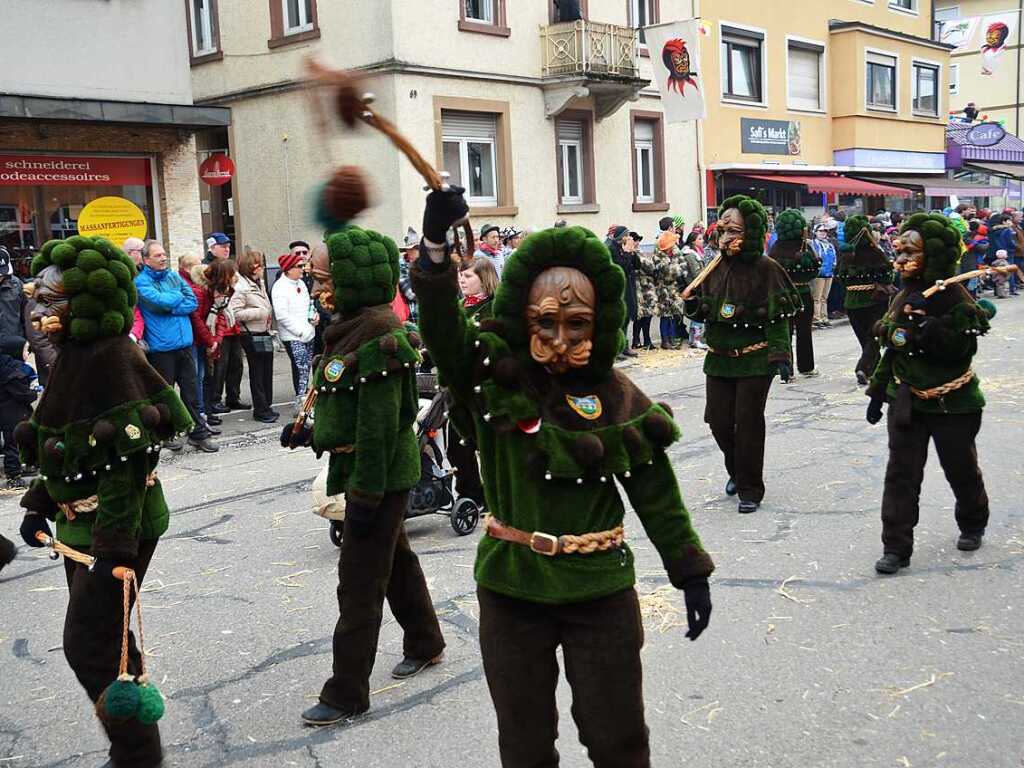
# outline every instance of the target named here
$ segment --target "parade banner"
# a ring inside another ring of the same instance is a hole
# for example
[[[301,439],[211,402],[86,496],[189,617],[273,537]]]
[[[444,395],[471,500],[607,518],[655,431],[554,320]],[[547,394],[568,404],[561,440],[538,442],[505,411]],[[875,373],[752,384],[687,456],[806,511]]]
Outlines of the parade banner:
[[[950,55],[957,54],[967,51],[979,21],[979,17],[969,17],[952,20],[947,20],[940,23],[940,42],[946,44],[955,46]]]
[[[990,15],[983,17],[981,27],[984,38],[981,47],[981,75],[991,76],[995,73],[1001,54],[1005,51],[1014,32],[1017,16],[1016,12],[1003,13]]]
[[[645,36],[650,53],[654,76],[660,92],[667,123],[675,123],[705,119],[707,115],[702,83],[698,70],[700,59],[700,19],[691,19],[645,27]]]

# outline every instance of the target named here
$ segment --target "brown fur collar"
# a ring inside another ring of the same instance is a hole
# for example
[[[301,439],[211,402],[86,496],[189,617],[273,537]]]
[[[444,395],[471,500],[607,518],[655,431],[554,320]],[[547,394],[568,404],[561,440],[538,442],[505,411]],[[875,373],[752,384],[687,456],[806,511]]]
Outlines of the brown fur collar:
[[[599,381],[587,380],[571,375],[554,376],[536,367],[531,371],[528,386],[530,397],[537,402],[542,419],[549,424],[571,431],[586,431],[625,423],[638,417],[646,412],[652,404],[648,397],[621,371],[614,369]],[[567,396],[578,398],[595,397],[600,401],[601,415],[594,419],[585,419],[571,407]]]
[[[324,332],[324,344],[328,356],[346,355],[357,350],[365,343],[402,327],[400,322],[389,305],[379,305],[362,308],[347,316],[336,316]]]
[[[781,265],[775,260],[763,256],[749,264],[735,258],[724,259],[710,275],[700,288],[704,296],[723,299],[727,301],[752,307],[767,306],[769,296],[795,291],[792,281]]]

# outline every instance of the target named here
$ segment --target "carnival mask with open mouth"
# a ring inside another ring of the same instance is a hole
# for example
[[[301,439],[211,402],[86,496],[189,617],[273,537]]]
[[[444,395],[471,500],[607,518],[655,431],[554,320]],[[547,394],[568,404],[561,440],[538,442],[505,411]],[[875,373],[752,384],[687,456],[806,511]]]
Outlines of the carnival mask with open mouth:
[[[728,256],[734,256],[740,253],[743,247],[745,232],[745,218],[737,208],[730,208],[723,213],[718,222],[719,246],[722,253]]]
[[[912,230],[908,230],[895,241],[894,247],[898,254],[893,266],[904,280],[917,278],[922,272],[924,267],[924,242],[921,234]]]
[[[70,303],[64,288],[63,270],[56,266],[49,266],[42,270],[35,279],[33,297],[38,305],[32,310],[31,321],[35,328],[45,333],[55,342],[60,343],[66,336],[67,326],[70,309]]]
[[[552,267],[540,273],[531,286],[525,312],[530,338],[530,353],[533,359],[555,374],[564,374],[572,369],[585,367],[589,362],[593,345],[596,310],[596,296],[594,286],[582,271],[567,267]]]

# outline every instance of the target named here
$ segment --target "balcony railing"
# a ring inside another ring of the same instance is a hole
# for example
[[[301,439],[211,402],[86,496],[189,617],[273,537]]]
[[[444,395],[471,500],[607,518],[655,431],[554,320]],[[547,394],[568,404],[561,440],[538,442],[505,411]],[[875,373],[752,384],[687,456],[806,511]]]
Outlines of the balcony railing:
[[[637,29],[609,24],[582,20],[541,27],[543,60],[542,65],[543,77],[554,77],[586,75],[606,75],[633,78],[639,77],[639,45]]]

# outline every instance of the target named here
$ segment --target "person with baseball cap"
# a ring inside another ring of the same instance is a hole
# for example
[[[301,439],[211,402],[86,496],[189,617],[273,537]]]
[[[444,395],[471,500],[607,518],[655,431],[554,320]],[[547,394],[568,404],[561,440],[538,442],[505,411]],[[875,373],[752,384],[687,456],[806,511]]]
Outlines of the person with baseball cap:
[[[223,232],[214,232],[209,235],[206,240],[207,252],[203,262],[207,264],[216,259],[225,259],[230,258],[231,244],[230,240]]]

